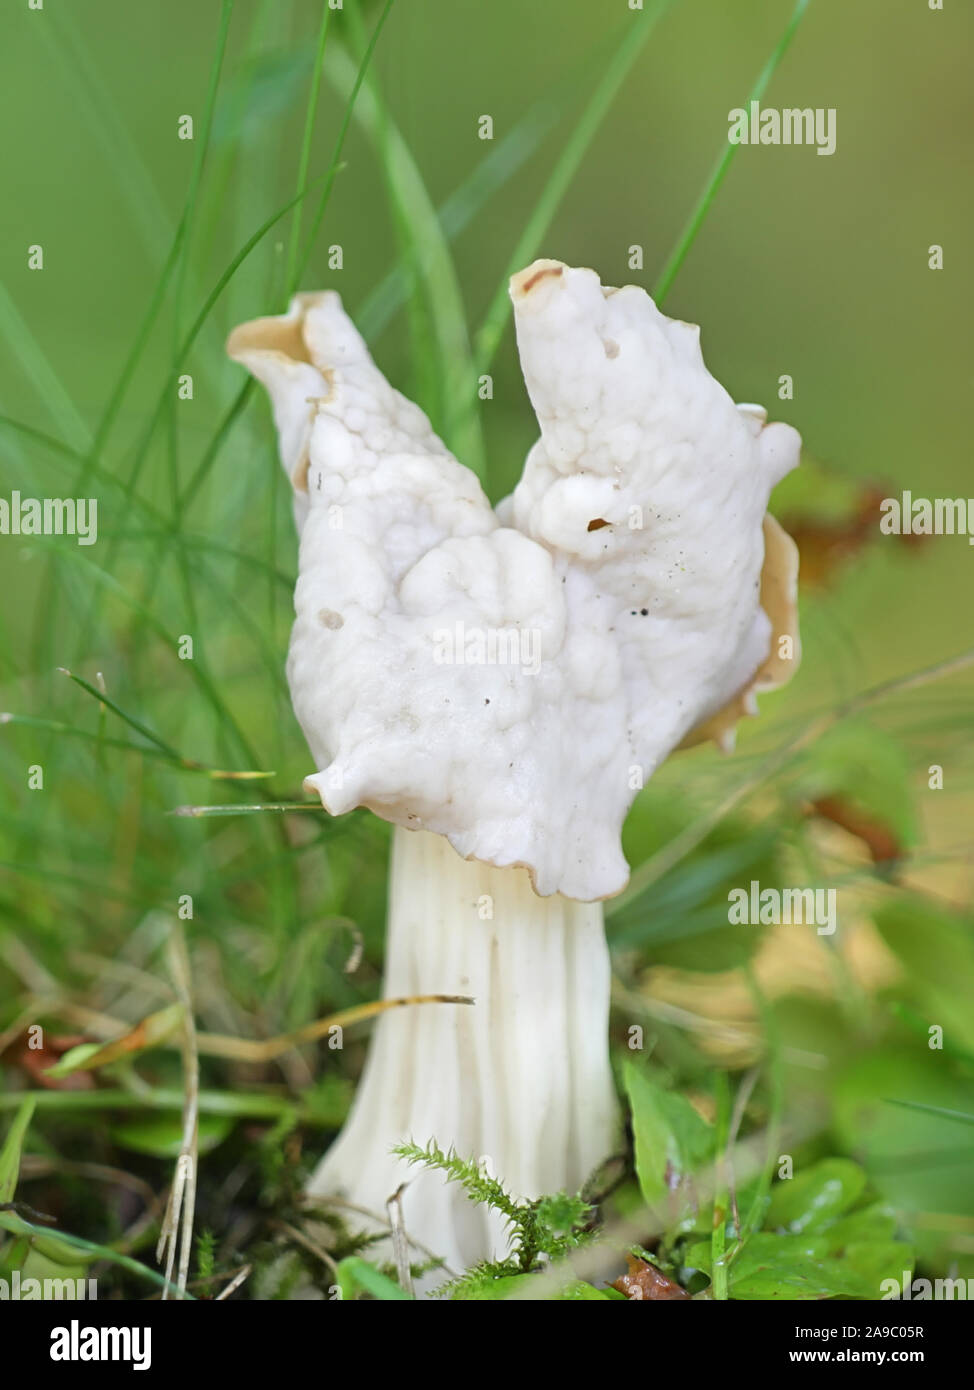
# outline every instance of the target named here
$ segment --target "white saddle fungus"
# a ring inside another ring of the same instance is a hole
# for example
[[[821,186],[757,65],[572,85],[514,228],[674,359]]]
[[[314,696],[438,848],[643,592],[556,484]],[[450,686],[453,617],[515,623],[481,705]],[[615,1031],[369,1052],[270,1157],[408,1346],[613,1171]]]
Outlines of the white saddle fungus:
[[[615,1107],[607,1053],[608,965],[599,900],[621,891],[629,877],[619,833],[635,792],[674,749],[711,736],[728,749],[738,717],[757,712],[753,692],[783,683],[797,666],[796,547],[766,512],[770,490],[799,460],[800,436],[753,406],[737,406],[704,366],[697,327],[666,318],[640,288],[605,289],[594,272],[543,259],[512,278],[511,289],[522,370],[541,431],[514,494],[493,510],[474,476],[451,456],[421,411],[387,384],[333,292],[296,296],[287,314],[238,327],[227,348],[271,393],[283,463],[295,489],[300,558],[288,671],[293,703],[318,769],[306,781],[333,815],[364,805],[395,824],[385,988],[388,995],[439,991],[474,995],[474,1007],[427,1006],[382,1017],[349,1121],[316,1174],[311,1190],[343,1195],[378,1212],[405,1174],[389,1145],[410,1137],[490,1160],[494,1171],[522,1198],[578,1184],[613,1148]],[[405,1214],[411,1234],[457,1268],[503,1252],[503,1233],[437,1175],[412,1171]]]

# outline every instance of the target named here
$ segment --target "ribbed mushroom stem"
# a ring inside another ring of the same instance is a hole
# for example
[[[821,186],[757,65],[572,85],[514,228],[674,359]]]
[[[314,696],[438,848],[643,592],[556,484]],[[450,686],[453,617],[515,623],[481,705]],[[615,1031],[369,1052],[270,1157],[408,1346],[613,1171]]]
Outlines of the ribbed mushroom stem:
[[[311,1193],[338,1196],[384,1216],[386,1199],[407,1179],[403,1210],[408,1235],[442,1257],[457,1274],[478,1260],[503,1258],[508,1244],[502,1224],[437,1173],[410,1166],[389,1152],[394,1144],[410,1139],[483,1161],[516,1197],[531,1198],[560,1189],[576,1190],[614,1147],[616,1106],[608,1054],[610,967],[601,904],[535,895],[524,868],[501,869],[462,859],[442,836],[395,828],[391,864],[384,996],[439,992],[474,996],[474,1005],[429,1004],[390,1012],[378,1020],[366,1065],[347,1124],[312,1177]]]

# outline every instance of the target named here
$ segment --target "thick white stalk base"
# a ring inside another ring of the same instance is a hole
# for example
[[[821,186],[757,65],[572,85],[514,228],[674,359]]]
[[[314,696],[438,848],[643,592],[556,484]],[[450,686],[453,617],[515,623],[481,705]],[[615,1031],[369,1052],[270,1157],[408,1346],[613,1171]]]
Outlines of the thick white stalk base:
[[[352,1110],[342,1131],[313,1175],[310,1193],[341,1197],[387,1220],[386,1201],[404,1180],[403,1211],[408,1235],[444,1259],[456,1274],[479,1260],[503,1258],[508,1251],[504,1224],[440,1175],[406,1163],[389,1152],[394,1143],[435,1141],[442,1148],[481,1161],[518,1198],[531,1198],[560,1189],[576,1190],[616,1144],[617,1112],[608,1054],[610,967],[601,904],[537,897],[523,868],[499,869],[460,857],[442,836],[395,828],[391,866],[384,996],[441,993],[472,995],[475,1005],[426,1004],[389,1012],[379,1018]]]

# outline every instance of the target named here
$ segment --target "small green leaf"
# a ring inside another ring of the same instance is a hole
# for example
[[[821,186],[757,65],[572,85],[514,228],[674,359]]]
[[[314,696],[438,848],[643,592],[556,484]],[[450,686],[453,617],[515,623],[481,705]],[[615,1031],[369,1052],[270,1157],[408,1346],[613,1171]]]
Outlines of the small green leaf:
[[[780,1181],[773,1187],[764,1225],[768,1228],[786,1228],[794,1234],[817,1231],[853,1206],[861,1195],[866,1183],[866,1174],[860,1166],[848,1159],[832,1158],[820,1162],[789,1180]]]
[[[651,1207],[664,1206],[670,1226],[681,1227],[696,1214],[692,1186],[692,1174],[714,1158],[714,1131],[683,1097],[653,1083],[636,1064],[627,1061],[624,1072],[625,1086],[632,1113],[636,1173],[644,1200]]]
[[[361,1291],[369,1293],[376,1299],[383,1301],[409,1301],[409,1295],[397,1284],[368,1262],[357,1256],[349,1256],[339,1262],[337,1268],[338,1282],[343,1300],[354,1300]]]
[[[814,1235],[777,1235],[765,1232],[754,1234],[734,1256],[728,1267],[730,1299],[745,1301],[793,1301],[832,1298],[879,1300],[884,1280],[902,1281],[903,1272],[912,1268],[913,1258],[910,1247],[898,1241],[866,1241],[835,1248],[827,1233]],[[710,1243],[701,1241],[688,1249],[684,1257],[687,1266],[710,1274]]]
[[[750,1238],[728,1267],[729,1296],[735,1300],[787,1301],[816,1300],[841,1294],[852,1297],[851,1288],[844,1283],[839,1273],[817,1258],[807,1238],[759,1233]],[[688,1267],[711,1274],[711,1248],[709,1240],[692,1246],[684,1257]]]
[[[837,1256],[846,1246],[868,1242],[880,1243],[893,1240],[897,1229],[896,1216],[891,1208],[880,1202],[832,1222],[823,1233],[827,1239],[830,1253]],[[906,1246],[902,1244],[901,1249],[906,1250]]]
[[[974,1125],[974,1113],[960,1111],[943,1107],[908,1101],[891,1099],[888,1103],[934,1116],[969,1125]]]
[[[97,1043],[83,1043],[72,1047],[60,1057],[57,1063],[45,1069],[44,1075],[52,1079],[61,1079],[78,1070],[86,1068],[86,1064],[101,1051],[101,1045]]]
[[[113,1140],[121,1146],[132,1151],[160,1158],[177,1158],[182,1149],[183,1129],[181,1120],[176,1115],[148,1115],[112,1125],[109,1132]],[[229,1135],[233,1125],[232,1120],[224,1115],[203,1115],[199,1117],[198,1151],[201,1155],[211,1152]]]
[[[12,1211],[0,1212],[0,1230],[8,1231],[18,1237],[23,1237],[25,1230],[33,1232],[28,1239],[32,1251],[43,1256],[56,1264],[72,1266],[96,1256],[87,1256],[57,1237],[30,1225]]]
[[[80,1044],[63,1055],[56,1064],[45,1071],[49,1077],[60,1078],[79,1070],[92,1070],[123,1058],[129,1058],[170,1039],[184,1019],[184,1006],[180,1003],[174,1003],[144,1018],[126,1034],[105,1044]]]

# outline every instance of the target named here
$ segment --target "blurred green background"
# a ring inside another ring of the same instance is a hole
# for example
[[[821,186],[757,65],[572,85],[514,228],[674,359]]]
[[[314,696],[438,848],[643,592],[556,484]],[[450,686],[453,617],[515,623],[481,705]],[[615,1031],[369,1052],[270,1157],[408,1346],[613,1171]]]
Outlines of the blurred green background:
[[[172,819],[179,804],[293,799],[310,764],[282,682],[296,550],[267,407],[223,354],[225,333],[239,321],[280,309],[291,251],[292,213],[273,225],[220,292],[180,370],[193,374],[192,401],[167,385],[174,351],[240,248],[295,195],[321,7],[310,0],[239,0],[232,6],[206,157],[196,176],[223,7],[214,0],[167,0],[167,4],[48,0],[42,12],[9,5],[2,18],[3,196],[0,207],[0,495],[97,495],[100,541],[88,550],[65,538],[0,538],[0,707],[19,716],[1,731],[0,1035],[8,1097],[27,1084],[15,1061],[20,1030],[35,1016],[66,1034],[105,1037],[170,997],[159,951],[179,894],[194,895],[190,938],[201,1022],[216,1032],[272,1034],[378,993],[382,953],[385,828],[368,815]],[[869,494],[974,495],[970,461],[971,9],[951,0],[937,13],[922,0],[812,0],[763,104],[837,108],[837,149],[741,147],[665,302],[668,313],[701,324],[707,365],[737,399],[760,402],[803,433],[807,466],[772,499],[777,512],[797,521],[811,584],[803,594],[804,665],[790,689],[767,700],[733,761],[704,750],[674,760],[640,801],[627,828],[627,854],[647,870],[644,893],[615,915],[620,976],[656,1020],[661,1073],[692,1088],[716,1059],[737,1070],[763,1053],[745,961],[755,961],[779,1028],[763,1040],[788,1065],[788,1102],[825,1101],[821,1145],[865,1159],[937,1270],[974,1253],[970,1128],[882,1107],[890,1094],[974,1112],[974,933],[971,916],[974,763],[970,671],[873,704],[784,769],[762,773],[762,759],[819,715],[884,680],[945,661],[972,646],[974,554],[962,536],[910,546],[853,523]],[[491,497],[511,489],[535,434],[508,324],[491,366],[495,390],[468,424],[445,340],[469,335],[472,372],[483,371],[477,334],[543,188],[563,163],[575,126],[639,15],[622,0],[394,0],[343,147],[342,162],[300,286],[338,288],[391,382],[420,399],[451,439],[482,430]],[[604,282],[653,284],[726,144],[727,111],[742,104],[794,11],[791,0],[671,0],[640,49],[531,253],[596,267]],[[759,863],[767,874],[847,884],[844,926],[837,939],[733,943],[719,925],[728,883],[745,882]],[[383,7],[349,0],[331,19],[301,227],[306,237],[344,116],[348,78]],[[321,1100],[311,1126],[335,1124],[365,1045],[355,1039],[336,1079],[309,1048],[277,1067],[223,1069],[213,1087]],[[217,781],[111,745],[147,740],[55,669],[68,666],[181,755],[219,768],[276,770],[270,784]],[[100,1143],[158,1158],[151,1137],[93,1132],[92,1111],[65,1114],[40,1142],[47,1154],[95,1154]],[[81,1180],[68,1178],[45,1201],[81,1234],[122,1237]],[[899,869],[871,863],[868,840],[807,807],[829,797],[895,836]],[[431,268],[416,173],[446,226],[464,318],[455,318],[451,275]],[[735,1013],[751,1040],[735,1052],[705,1022]],[[165,291],[126,390],[115,395],[161,282]],[[930,1053],[915,1021],[949,1023],[953,1053]],[[651,856],[690,827],[700,841],[671,867]],[[753,792],[712,828],[713,808],[752,777]],[[220,1173],[208,1198],[214,1226],[230,1210]],[[160,282],[190,193],[189,234]],[[362,967],[343,969],[357,931],[366,941]],[[239,1158],[245,1141],[228,1126],[218,1137]],[[652,1002],[694,1009],[691,1028]],[[175,1058],[147,1079],[178,1085]],[[27,767],[44,766],[44,790],[27,790]],[[28,246],[43,245],[43,271],[27,269]],[[794,400],[777,400],[780,375],[794,377]],[[928,790],[929,765],[944,767],[944,790]],[[944,270],[927,268],[932,243],[944,246]],[[194,117],[195,140],[176,138],[184,114]],[[194,660],[178,659],[181,635],[193,636]],[[482,115],[492,116],[494,141],[477,138]],[[644,270],[629,270],[631,246],[642,247]]]

